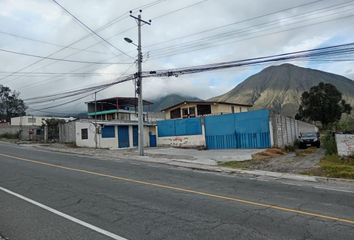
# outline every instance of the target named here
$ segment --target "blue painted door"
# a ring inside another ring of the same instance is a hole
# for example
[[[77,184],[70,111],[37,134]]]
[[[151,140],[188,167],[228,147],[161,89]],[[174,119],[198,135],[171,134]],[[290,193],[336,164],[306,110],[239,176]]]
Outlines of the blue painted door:
[[[138,146],[138,126],[133,126],[133,146]]]
[[[156,147],[157,143],[156,142],[156,135],[153,135],[150,131],[149,134],[150,147]]]
[[[120,148],[124,148],[129,147],[129,127],[127,126],[118,126],[118,147]]]
[[[209,116],[205,117],[205,122],[206,144],[208,149],[217,149],[240,148],[266,148],[270,147],[269,116],[269,110],[259,110],[258,111],[246,112],[234,114],[228,114],[216,116]]]

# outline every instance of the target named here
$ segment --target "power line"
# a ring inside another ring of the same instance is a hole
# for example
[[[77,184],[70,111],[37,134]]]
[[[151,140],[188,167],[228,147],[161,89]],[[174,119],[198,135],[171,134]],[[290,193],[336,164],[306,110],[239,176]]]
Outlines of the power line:
[[[126,18],[129,14],[125,13],[112,20],[106,24],[96,29],[96,31],[101,31],[122,20]],[[47,57],[50,57],[83,40],[92,35],[92,33],[90,33],[62,48],[51,54],[47,55]],[[40,62],[44,60],[45,59],[40,59],[16,71],[11,73],[8,75],[1,78],[0,77],[0,81],[10,77],[21,71],[25,70],[30,67],[35,65]],[[166,0],[159,0],[149,3],[145,4],[132,9],[133,11],[137,9],[146,9],[157,5],[163,2],[168,1]],[[78,52],[67,55],[64,58],[72,56],[99,44],[101,42],[90,45],[82,50],[79,50]],[[134,25],[134,27],[126,29],[126,30],[120,32],[119,35],[120,34],[136,27]],[[72,71],[73,72],[77,70],[80,70],[87,67],[80,67]],[[104,59],[103,61],[108,61],[115,58]],[[56,62],[52,62],[44,66],[48,66],[55,63]],[[14,81],[22,77],[20,76],[16,77],[18,78],[13,79]],[[116,36],[118,34],[108,38],[109,39],[110,39]],[[44,82],[46,80],[44,80],[40,82]]]
[[[68,14],[81,24],[83,26],[86,28],[99,38],[110,46],[112,47],[121,53],[131,58],[134,58],[132,57],[126,53],[109,42],[97,33],[87,25],[84,23],[74,15],[67,9],[56,1],[57,0],[51,0],[60,7]]]
[[[151,19],[154,20],[155,20],[159,18],[167,16],[180,11],[184,10],[188,8],[190,8],[203,3],[207,1],[210,1],[208,0],[203,0],[196,2],[186,6],[170,11],[161,15],[157,16]]]
[[[317,61],[328,60],[335,61],[344,59],[337,59],[340,57],[349,57],[354,58],[354,43],[349,43],[325,47],[279,54],[259,57],[232,61],[215,63],[195,66],[162,70],[150,71],[146,71],[142,73],[142,78],[157,77],[167,77],[211,71],[232,68],[270,63],[284,61],[304,60]],[[54,101],[88,93],[100,89],[135,79],[137,75],[133,74],[119,78],[115,81],[108,83],[64,92],[60,93],[26,99],[24,100],[33,104],[47,103],[50,101]]]
[[[3,31],[0,31],[0,35],[1,34],[9,36],[16,38],[22,39],[34,42],[38,42],[39,43],[53,46],[63,48],[61,47],[66,47],[63,45],[46,41],[38,39],[31,38],[26,36],[24,36],[12,33]],[[67,49],[70,49],[82,51],[89,52],[87,53],[103,54],[107,55],[107,52],[103,52],[94,50],[81,49],[81,48],[70,47]]]
[[[101,62],[89,61],[73,60],[67,59],[55,58],[43,56],[26,53],[3,49],[0,48],[0,51],[14,54],[26,56],[31,57],[39,58],[49,60],[59,61],[66,62],[78,63],[93,64],[111,65],[118,64],[132,64],[130,63],[124,62],[126,63],[120,62]]]
[[[306,6],[312,5],[316,3],[324,1],[325,0],[317,0],[312,2],[311,2],[294,6],[292,7],[282,9],[268,13],[264,14],[258,16],[245,19],[226,24],[211,28],[201,31],[186,35],[178,37],[163,41],[151,44],[144,46],[147,48],[157,45],[159,45],[181,39],[185,39],[185,38],[197,35],[208,32],[213,31],[227,27],[234,25],[236,25],[247,22],[273,15],[283,12]]]
[[[99,73],[93,72],[94,73],[90,72],[20,72],[15,75],[25,75],[23,76],[37,75],[41,76],[42,75],[115,75],[120,74],[117,72],[101,72],[103,73],[97,72]],[[6,74],[11,73],[13,72],[4,71],[0,71],[0,74]]]
[[[123,19],[128,16],[128,13],[125,13],[107,23],[100,27],[94,31],[99,32],[122,20]],[[88,34],[74,41],[60,49],[46,56],[50,57],[68,48],[69,48],[79,42],[91,36],[93,34],[91,33]],[[8,75],[1,78],[0,77],[0,81],[1,81],[8,78],[12,76],[16,73],[27,69],[43,61],[45,59],[40,59],[23,67],[15,71]],[[156,0],[158,1],[154,1],[151,3],[143,5],[144,6],[140,8],[148,8],[167,0]],[[134,8],[137,9],[141,7],[139,7]],[[85,50],[88,49],[87,47]]]
[[[220,33],[211,37],[206,37],[196,40],[191,41],[186,43],[171,47],[166,47],[158,49],[156,50],[161,52],[152,58],[157,58],[175,55],[175,52],[179,54],[195,51],[211,47],[213,47],[206,41],[214,39],[215,41],[214,45],[225,45],[226,43],[221,41],[224,39],[227,39],[234,36],[236,34],[242,34],[241,41],[251,39],[255,37],[243,38],[247,35],[246,33],[252,34],[264,31],[264,30],[268,31],[270,29],[263,29],[254,31],[253,29],[263,25],[268,25],[271,23],[276,23],[271,25],[277,25],[279,21],[271,21],[273,22],[259,24],[249,27],[244,28],[240,30],[223,33]],[[331,21],[352,17],[352,15],[344,16],[341,15],[347,11],[351,13],[352,9],[344,9],[344,11],[330,14],[325,16],[326,17],[333,15],[339,15],[343,17],[339,17],[337,18],[303,25],[287,29],[269,33],[256,36],[256,37],[265,36],[296,29]],[[317,10],[310,14],[306,15],[306,17],[313,14],[317,14]],[[229,43],[238,42],[233,39]],[[208,43],[203,43],[204,40]],[[301,14],[302,17],[305,14]],[[316,18],[324,17],[320,16]],[[299,23],[298,21],[294,23]],[[289,18],[284,19],[288,20]]]
[[[147,77],[174,76],[217,70],[222,69],[239,67],[243,66],[247,66],[259,64],[282,61],[288,61],[302,59],[309,59],[313,61],[319,60],[320,62],[324,57],[341,56],[354,56],[354,43],[347,43],[349,44],[344,44],[306,50],[286,53],[261,57],[239,60],[218,63],[195,66],[189,67],[172,69],[168,70],[162,70],[146,72],[143,73],[143,77]],[[331,59],[334,61],[336,59]]]

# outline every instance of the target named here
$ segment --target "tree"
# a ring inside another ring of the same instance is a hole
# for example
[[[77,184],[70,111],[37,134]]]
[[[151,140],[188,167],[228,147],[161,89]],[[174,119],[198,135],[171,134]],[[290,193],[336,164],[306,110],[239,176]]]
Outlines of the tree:
[[[341,117],[342,113],[350,114],[352,107],[342,99],[342,94],[338,91],[336,87],[331,84],[320,82],[319,85],[312,87],[308,92],[306,91],[302,94],[300,106],[298,112],[295,117],[296,119],[317,121],[321,122],[322,126],[326,128],[331,123],[337,122]]]
[[[26,107],[24,103],[24,101],[19,98],[19,93],[15,91],[11,91],[11,89],[2,85],[0,85],[0,119],[4,119],[8,121],[13,117],[21,116],[26,114]]]

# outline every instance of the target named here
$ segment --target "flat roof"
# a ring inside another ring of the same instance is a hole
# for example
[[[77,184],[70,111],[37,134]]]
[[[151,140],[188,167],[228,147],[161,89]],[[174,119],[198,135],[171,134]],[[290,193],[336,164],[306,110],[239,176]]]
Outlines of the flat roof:
[[[189,100],[180,102],[179,103],[174,105],[161,110],[161,111],[165,111],[179,106],[179,105],[191,103],[203,105],[213,104],[217,104],[234,105],[247,107],[251,107],[254,105],[244,104],[234,103],[230,102],[218,101],[210,101],[192,100]]]
[[[118,101],[119,106],[120,105],[124,105],[137,106],[138,104],[138,98],[132,97],[114,97],[112,98],[98,99],[97,98],[96,103],[114,103],[114,104]],[[145,105],[149,105],[153,104],[153,103],[149,101],[143,100],[143,104]],[[84,103],[88,104],[91,103],[95,103],[95,101],[91,101],[87,102]]]
[[[105,120],[100,120],[96,121],[91,119],[81,119],[80,122],[85,123],[92,123],[92,124],[96,123],[100,125],[111,126],[129,125],[137,126],[138,125],[138,121],[124,120],[109,120],[103,121]],[[157,124],[149,122],[144,122],[144,126],[154,126]]]

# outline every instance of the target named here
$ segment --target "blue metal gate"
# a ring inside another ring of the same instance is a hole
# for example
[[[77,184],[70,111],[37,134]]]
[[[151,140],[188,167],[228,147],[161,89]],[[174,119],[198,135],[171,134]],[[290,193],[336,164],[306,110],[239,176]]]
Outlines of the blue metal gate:
[[[271,146],[270,140],[269,121],[269,110],[258,110],[256,111],[246,112],[234,114],[229,114],[214,116],[209,116],[205,117],[205,124],[206,144],[208,149],[217,149],[240,148],[267,148]]]
[[[156,139],[156,135],[155,135],[150,132],[149,133],[149,137],[150,147],[156,147],[157,145]]]
[[[129,127],[127,126],[118,126],[118,147],[120,148],[124,148],[129,147]]]
[[[133,126],[133,146],[138,146],[138,126]]]

